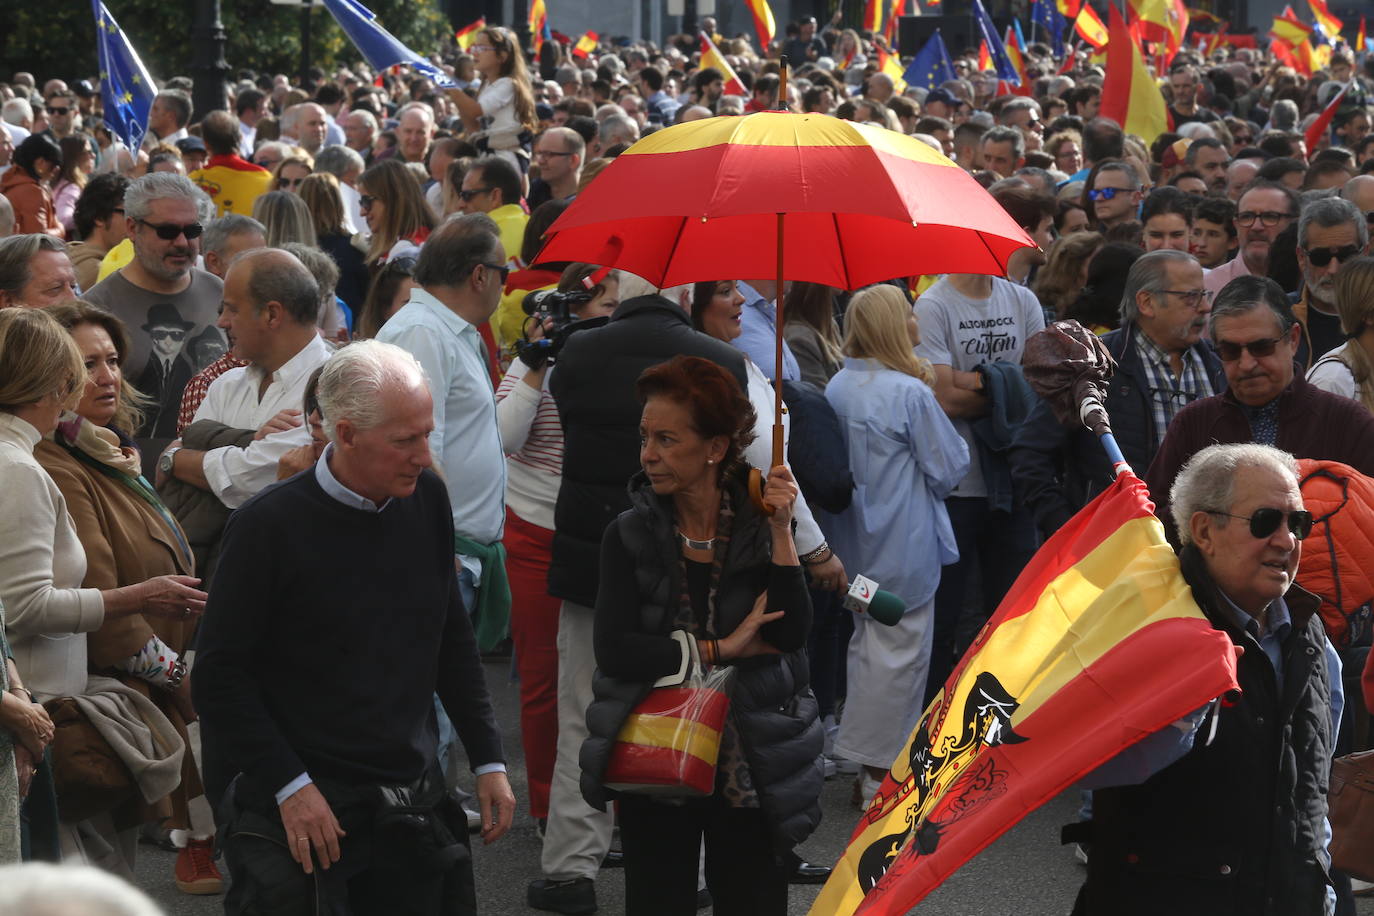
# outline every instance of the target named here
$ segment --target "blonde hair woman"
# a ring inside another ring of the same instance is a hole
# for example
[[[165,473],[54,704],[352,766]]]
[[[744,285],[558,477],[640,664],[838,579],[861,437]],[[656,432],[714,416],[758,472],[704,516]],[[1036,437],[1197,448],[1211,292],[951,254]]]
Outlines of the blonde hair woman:
[[[309,211],[319,247],[333,259],[339,270],[339,278],[335,291],[356,317],[364,302],[370,280],[363,254],[351,243],[351,234],[346,227],[343,201],[337,178],[329,172],[317,172],[308,177],[301,185],[298,192],[301,200]]]
[[[252,217],[262,223],[266,230],[266,243],[268,247],[278,248],[287,243],[298,242],[312,246],[319,245],[311,212],[299,195],[286,191],[270,191],[254,199]]]
[[[1361,402],[1369,411],[1374,411],[1374,256],[1363,256],[1347,262],[1339,269],[1335,279],[1336,305],[1342,329],[1348,338],[1347,342],[1316,361],[1306,379],[1316,387]]]
[[[856,487],[850,507],[825,525],[831,546],[851,566],[903,599],[907,609],[897,626],[876,625],[864,615],[856,615],[847,661],[848,688],[845,709],[834,744],[835,755],[864,765],[859,791],[867,801],[921,715],[934,629],[934,598],[942,567],[959,557],[944,500],[969,469],[969,449],[935,399],[933,367],[912,350],[921,341],[917,319],[903,293],[890,284],[866,288],[854,296],[846,313],[845,365],[828,384],[825,394],[840,422]]]
[[[87,558],[62,491],[34,457],[34,447],[57,430],[60,415],[80,401],[88,375],[81,351],[66,329],[42,310],[13,308],[0,311],[0,518],[5,519],[6,536],[0,539],[0,603],[16,672],[38,701],[81,695],[87,691],[87,633],[100,629],[106,622],[138,614],[188,621],[203,610],[206,594],[195,587],[200,580],[180,575],[164,575],[113,588],[86,588]],[[52,737],[52,724],[26,704],[16,711],[8,699],[0,700],[0,732],[13,737],[20,796],[27,792],[43,749]],[[132,869],[133,838],[123,835],[114,841]],[[81,849],[77,826],[64,826],[64,845]],[[8,754],[0,754],[0,787],[5,781]],[[44,805],[29,813],[41,816]]]

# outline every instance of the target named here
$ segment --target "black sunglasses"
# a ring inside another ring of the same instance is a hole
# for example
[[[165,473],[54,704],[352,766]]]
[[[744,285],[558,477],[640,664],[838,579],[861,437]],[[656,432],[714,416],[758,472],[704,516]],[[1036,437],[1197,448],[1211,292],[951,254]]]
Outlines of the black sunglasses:
[[[46,106],[46,112],[51,115],[66,115],[71,111],[71,107]]]
[[[1214,347],[1220,359],[1224,362],[1232,362],[1239,359],[1243,351],[1248,351],[1252,357],[1261,358],[1269,356],[1273,354],[1279,342],[1285,339],[1288,335],[1284,334],[1275,338],[1258,340],[1242,344],[1226,341],[1216,341]]]
[[[489,193],[494,189],[491,187],[487,187],[458,191],[459,195],[464,202],[469,202],[474,199],[477,195],[482,194]]]
[[[491,264],[481,262],[477,265],[499,273],[500,277],[500,283],[504,286],[511,271],[511,267]]]
[[[1307,257],[1313,266],[1321,268],[1327,266],[1333,258],[1342,263],[1360,254],[1361,248],[1352,244],[1338,248],[1327,248],[1305,249]]]
[[[195,223],[183,225],[175,224],[154,224],[144,220],[137,221],[154,230],[159,239],[172,241],[184,234],[188,240],[194,240],[202,235],[204,228],[201,224]]]
[[[1257,539],[1269,538],[1279,527],[1286,517],[1288,530],[1298,540],[1304,540],[1310,534],[1313,524],[1313,516],[1309,510],[1297,510],[1286,513],[1282,510],[1270,507],[1257,509],[1251,516],[1240,516],[1218,510],[1203,510],[1211,514],[1248,521],[1250,533]]]

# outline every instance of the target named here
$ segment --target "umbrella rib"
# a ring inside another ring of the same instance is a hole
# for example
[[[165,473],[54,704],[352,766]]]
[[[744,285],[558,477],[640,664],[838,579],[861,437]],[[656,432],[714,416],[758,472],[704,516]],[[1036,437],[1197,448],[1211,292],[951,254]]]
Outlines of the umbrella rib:
[[[992,258],[994,263],[1005,273],[1006,269],[1006,265],[998,258],[986,240],[984,233],[981,231],[976,231],[976,236],[983,244],[988,253]]]
[[[660,289],[664,288],[670,285],[665,282],[685,229],[686,222],[691,217],[682,217],[669,250],[668,258],[665,262],[663,273],[659,279]]]
[[[836,246],[840,258],[845,284],[844,289],[851,290],[853,287],[844,247],[841,243],[841,233],[838,224],[838,213],[831,211],[832,223],[835,230]]]

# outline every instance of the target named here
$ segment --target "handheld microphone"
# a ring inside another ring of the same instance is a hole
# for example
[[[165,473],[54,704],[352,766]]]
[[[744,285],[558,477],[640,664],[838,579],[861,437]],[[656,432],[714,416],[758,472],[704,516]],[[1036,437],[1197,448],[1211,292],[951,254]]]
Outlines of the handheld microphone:
[[[843,601],[844,607],[856,613],[866,614],[875,622],[888,626],[895,626],[901,619],[905,611],[905,602],[899,597],[891,592],[880,589],[878,583],[862,575],[856,575],[850,584],[848,592]]]

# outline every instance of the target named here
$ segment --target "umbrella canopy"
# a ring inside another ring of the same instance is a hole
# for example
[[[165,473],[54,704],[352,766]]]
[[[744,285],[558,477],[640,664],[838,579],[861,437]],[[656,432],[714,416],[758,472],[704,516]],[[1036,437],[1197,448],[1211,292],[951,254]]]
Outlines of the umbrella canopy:
[[[816,114],[762,112],[746,116],[704,119],[660,130],[631,146],[598,176],[554,224],[537,261],[580,261],[617,266],[662,287],[700,280],[774,277],[780,214],[786,214],[782,266],[785,278],[849,289],[896,277],[949,272],[1003,274],[1009,254],[1034,243],[983,188],[953,162],[922,141],[886,129]]]

